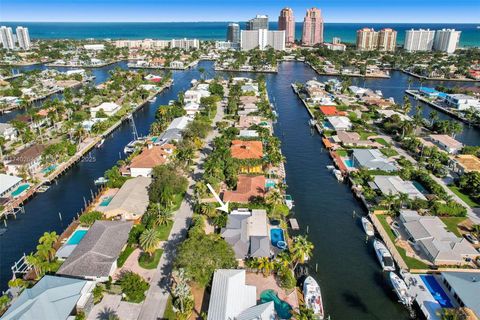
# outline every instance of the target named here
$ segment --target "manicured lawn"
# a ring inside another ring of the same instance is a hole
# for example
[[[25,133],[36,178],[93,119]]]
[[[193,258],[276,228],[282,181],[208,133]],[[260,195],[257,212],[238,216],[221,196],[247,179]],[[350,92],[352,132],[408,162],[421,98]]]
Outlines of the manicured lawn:
[[[453,185],[449,185],[448,187],[459,197],[468,205],[471,207],[480,207],[480,204],[474,201],[467,195],[461,192],[459,188],[458,187]]]
[[[363,131],[359,132],[357,132],[360,136],[360,138],[361,140],[365,140],[369,138],[367,137],[374,136],[375,134],[375,133]]]
[[[382,138],[375,138],[375,140],[376,142],[388,147],[389,146],[391,145],[384,139]]]
[[[386,231],[392,242],[395,242],[396,238],[395,234],[394,234],[386,220],[387,219],[387,215],[381,214],[383,215],[376,215],[385,231]]]
[[[389,148],[383,148],[379,150],[381,151],[380,152],[386,156],[386,157],[390,157],[397,156],[398,154],[398,153],[395,149]]]
[[[341,149],[335,151],[339,156],[344,157],[348,156],[348,154],[347,150]]]
[[[140,267],[144,268],[145,269],[155,269],[157,266],[161,257],[163,250],[161,249],[157,249],[151,258],[147,253],[142,253],[139,257],[138,264],[139,262]]]
[[[121,252],[117,261],[117,265],[118,267],[122,267],[130,255],[135,249],[133,246],[127,245],[127,247]]]
[[[167,224],[163,225],[157,227],[157,231],[159,235],[160,240],[163,241],[167,240],[170,233],[170,231],[173,225],[173,221],[171,221]]]
[[[468,218],[462,217],[440,217],[440,218],[445,224],[448,230],[460,237],[462,236],[459,230],[458,229],[458,224],[459,224],[467,219]]]
[[[165,310],[163,317],[164,319],[169,320],[176,320],[177,318],[177,317],[173,309],[172,302],[172,298],[173,297],[169,296]]]

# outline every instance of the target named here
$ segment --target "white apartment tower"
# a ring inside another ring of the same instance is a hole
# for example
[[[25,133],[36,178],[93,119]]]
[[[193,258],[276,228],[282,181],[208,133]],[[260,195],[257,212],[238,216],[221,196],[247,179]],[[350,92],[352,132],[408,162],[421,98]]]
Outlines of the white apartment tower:
[[[19,26],[16,29],[16,33],[18,44],[20,48],[25,50],[29,50],[31,46],[28,28],[27,28]]]
[[[261,29],[257,30],[241,30],[241,50],[246,51],[251,50],[257,48],[264,51],[267,47],[271,47],[276,50],[285,50],[285,31],[270,31],[266,29]]]
[[[432,51],[433,45],[435,35],[435,31],[428,29],[420,29],[416,30],[412,29],[406,31],[405,38],[404,49],[409,52],[420,51]]]
[[[1,26],[0,29],[0,38],[4,49],[11,50],[15,48],[15,44],[14,39],[13,32],[11,27]]]
[[[433,50],[440,51],[448,53],[454,53],[456,49],[459,42],[460,38],[461,31],[457,31],[454,29],[444,29],[436,31],[433,43]]]

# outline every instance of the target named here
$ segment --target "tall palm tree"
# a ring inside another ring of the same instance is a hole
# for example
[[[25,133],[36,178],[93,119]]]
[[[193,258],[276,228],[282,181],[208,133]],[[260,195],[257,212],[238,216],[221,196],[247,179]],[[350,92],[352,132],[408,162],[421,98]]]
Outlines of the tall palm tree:
[[[32,253],[29,254],[29,255],[25,257],[26,264],[33,268],[36,276],[39,277],[42,275],[42,272],[40,267],[41,263],[40,259],[35,255]]]
[[[154,252],[155,252],[160,241],[160,239],[157,231],[153,228],[149,229],[146,229],[140,236],[140,240],[139,238],[140,245],[143,251],[147,252],[150,256],[152,256]]]
[[[216,216],[216,209],[212,204],[208,203],[202,203],[200,206],[200,212],[204,215],[210,218],[212,218]]]
[[[381,204],[387,207],[389,212],[393,211],[392,210],[392,207],[395,202],[397,199],[397,195],[395,195],[391,193],[387,194],[386,193],[381,201]]]
[[[279,204],[282,204],[283,202],[283,197],[278,190],[274,189],[271,189],[267,194],[265,199],[267,204],[268,204],[274,207]]]
[[[301,304],[298,309],[294,311],[292,309],[292,314],[296,320],[312,320],[316,319],[315,316],[314,311],[306,306],[307,305]]]
[[[308,259],[312,256],[314,245],[308,240],[306,236],[299,235],[293,238],[293,244],[291,247],[290,251],[292,259],[295,263],[294,268],[295,270],[299,263],[302,264]]]
[[[429,118],[431,122],[430,125],[433,126],[436,121],[438,121],[439,118],[438,111],[434,110],[429,113]]]
[[[172,213],[166,210],[165,209],[163,205],[159,203],[151,203],[149,207],[147,213],[153,217],[154,217],[154,225],[157,226],[165,225],[169,223],[172,219]]]
[[[274,263],[267,257],[262,257],[257,259],[257,268],[260,270],[262,270],[262,272],[265,277],[269,276],[272,271],[274,268]]]

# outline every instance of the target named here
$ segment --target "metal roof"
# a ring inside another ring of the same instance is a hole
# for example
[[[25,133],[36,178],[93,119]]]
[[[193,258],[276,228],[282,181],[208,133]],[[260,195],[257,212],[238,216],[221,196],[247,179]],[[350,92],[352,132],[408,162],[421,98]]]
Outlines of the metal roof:
[[[465,306],[469,308],[475,312],[477,316],[480,316],[480,272],[442,272],[442,275],[452,288],[464,304]]]
[[[17,184],[23,180],[19,177],[5,174],[0,174],[0,195],[1,195],[13,187]]]

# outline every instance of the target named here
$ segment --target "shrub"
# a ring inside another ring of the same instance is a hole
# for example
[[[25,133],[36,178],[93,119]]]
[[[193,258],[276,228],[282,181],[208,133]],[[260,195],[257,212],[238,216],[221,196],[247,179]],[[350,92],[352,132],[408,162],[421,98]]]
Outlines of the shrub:
[[[145,293],[149,287],[148,283],[139,275],[133,272],[129,271],[124,273],[119,281],[122,291],[122,293],[126,295],[126,300],[130,302],[139,303],[145,299]]]
[[[98,304],[103,298],[103,290],[102,288],[98,283],[95,288],[94,287],[92,294],[93,292],[93,300],[94,304]]]
[[[89,226],[93,225],[93,223],[97,220],[101,220],[103,217],[103,213],[98,211],[93,211],[82,214],[79,219],[79,220],[81,224]]]
[[[438,202],[439,201],[435,202],[431,209],[433,214],[437,216],[443,216],[462,217],[466,217],[467,213],[466,208],[454,201],[450,201],[446,203]]]
[[[289,290],[294,288],[296,285],[296,280],[294,276],[292,271],[288,268],[283,268],[283,270],[280,270],[278,274],[279,274],[280,280],[280,286],[285,289]]]

